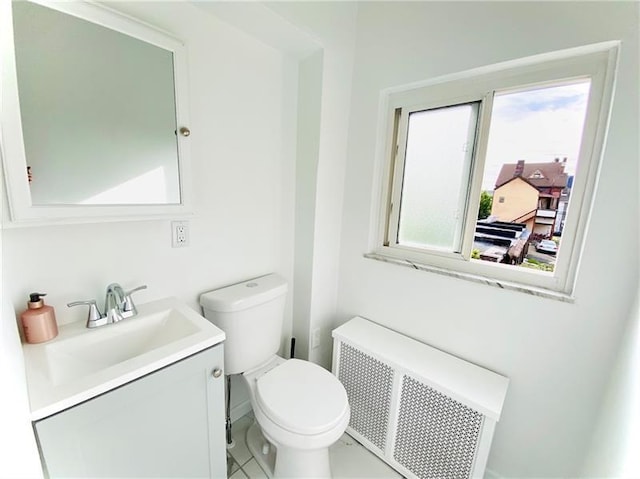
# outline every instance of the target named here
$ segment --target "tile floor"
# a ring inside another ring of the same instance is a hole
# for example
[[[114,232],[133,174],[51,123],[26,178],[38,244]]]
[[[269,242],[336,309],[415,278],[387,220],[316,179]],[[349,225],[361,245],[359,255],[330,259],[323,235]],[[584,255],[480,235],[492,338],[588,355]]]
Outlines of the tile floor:
[[[334,479],[353,479],[360,478],[373,479],[402,478],[402,476],[345,433],[341,438],[330,450],[332,468]],[[232,437],[235,443],[234,447],[227,450],[228,479],[267,479],[266,475],[253,457],[246,444],[246,433],[253,420],[253,415],[250,413],[233,423],[232,432]]]

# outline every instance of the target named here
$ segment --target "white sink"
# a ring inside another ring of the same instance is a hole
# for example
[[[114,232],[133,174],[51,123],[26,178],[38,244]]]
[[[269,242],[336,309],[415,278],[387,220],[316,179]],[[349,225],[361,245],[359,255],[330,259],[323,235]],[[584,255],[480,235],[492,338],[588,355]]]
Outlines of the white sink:
[[[83,322],[60,326],[58,337],[49,342],[35,345],[24,345],[25,362],[33,421],[42,418],[79,403],[223,341],[224,333],[190,308],[173,297],[144,304],[138,306],[138,315],[113,324],[87,330]]]
[[[51,381],[55,385],[74,380],[118,364],[201,331],[194,323],[187,321],[175,308],[158,312],[136,316],[118,323],[93,329],[84,334],[74,336],[44,345]]]

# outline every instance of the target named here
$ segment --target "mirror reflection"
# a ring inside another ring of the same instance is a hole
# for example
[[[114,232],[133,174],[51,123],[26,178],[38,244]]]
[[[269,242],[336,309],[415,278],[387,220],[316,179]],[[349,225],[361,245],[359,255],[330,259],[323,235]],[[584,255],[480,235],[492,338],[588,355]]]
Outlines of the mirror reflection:
[[[24,143],[32,205],[130,205],[177,204],[181,203],[177,135],[173,53],[144,41],[64,13],[29,2],[13,2],[17,81]]]

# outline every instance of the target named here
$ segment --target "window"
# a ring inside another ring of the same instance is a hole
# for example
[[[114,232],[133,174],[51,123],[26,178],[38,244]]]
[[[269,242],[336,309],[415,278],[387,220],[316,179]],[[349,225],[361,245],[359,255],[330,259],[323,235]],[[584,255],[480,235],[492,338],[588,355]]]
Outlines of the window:
[[[418,247],[447,250],[458,249],[461,241],[461,224],[457,219],[459,215],[459,205],[465,202],[466,192],[468,188],[468,172],[472,156],[470,147],[473,143],[476,128],[479,102],[465,104],[407,113],[406,122],[407,130],[404,145],[404,165],[402,191],[397,233],[398,243]],[[433,204],[438,204],[438,208],[433,208]]]
[[[613,87],[613,75],[617,52],[617,42],[601,44],[528,58],[434,80],[417,86],[382,92],[387,138],[381,161],[385,166],[379,226],[373,256],[382,256],[425,269],[454,271],[471,278],[489,279],[503,287],[528,288],[557,297],[569,298],[572,293],[586,229],[587,215],[594,193]]]

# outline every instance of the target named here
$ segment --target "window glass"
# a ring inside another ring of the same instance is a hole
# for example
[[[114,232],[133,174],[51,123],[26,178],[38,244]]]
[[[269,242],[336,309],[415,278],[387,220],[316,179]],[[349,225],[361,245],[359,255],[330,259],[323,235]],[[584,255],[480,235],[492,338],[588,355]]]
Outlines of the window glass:
[[[504,263],[543,271],[546,275],[554,272],[557,254],[544,240],[553,242],[561,250],[563,226],[571,196],[571,188],[577,165],[591,81],[585,80],[573,83],[507,92],[497,92],[494,98],[482,189],[499,200],[492,202],[490,217],[477,223],[473,247],[478,251],[480,260]],[[512,225],[522,225],[519,229]]]
[[[472,153],[478,112],[478,102],[442,108],[413,112],[408,115],[406,149],[398,234],[398,244],[409,246],[425,247],[459,252],[461,232],[459,220],[464,210],[468,183],[470,158]]]

